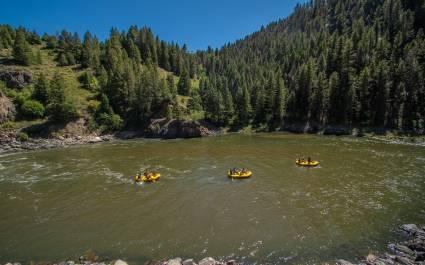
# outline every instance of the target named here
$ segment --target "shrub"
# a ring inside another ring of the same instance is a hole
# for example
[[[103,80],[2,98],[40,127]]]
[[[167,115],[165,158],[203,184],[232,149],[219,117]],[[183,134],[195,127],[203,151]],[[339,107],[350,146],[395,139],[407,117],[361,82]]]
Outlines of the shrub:
[[[100,87],[99,82],[95,76],[89,72],[84,72],[80,77],[80,81],[83,85],[85,89],[95,92],[99,91]]]
[[[90,100],[88,103],[87,109],[89,113],[94,113],[99,109],[99,105],[100,105],[99,101],[95,100]]]
[[[99,124],[103,127],[103,131],[115,131],[121,129],[123,126],[123,121],[119,115],[115,114],[100,113],[98,118],[97,120]]]
[[[56,122],[65,123],[76,119],[80,117],[79,113],[75,105],[71,102],[65,102],[64,104],[54,103],[48,105],[47,110],[48,113],[50,117],[50,119]]]
[[[19,107],[23,105],[25,102],[27,98],[21,93],[17,93],[13,100],[16,106],[17,105]]]
[[[24,101],[20,108],[20,113],[22,116],[23,117],[29,119],[34,119],[41,118],[44,116],[45,110],[44,106],[39,102],[34,100],[28,100]]]
[[[17,136],[16,138],[18,138],[16,139],[22,142],[28,141],[29,139],[28,133],[27,135],[25,132],[20,132]]]

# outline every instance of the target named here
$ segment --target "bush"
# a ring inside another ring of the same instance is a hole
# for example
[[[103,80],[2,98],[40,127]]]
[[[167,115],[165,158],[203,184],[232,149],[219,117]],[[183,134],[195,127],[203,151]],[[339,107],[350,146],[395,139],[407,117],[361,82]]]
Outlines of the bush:
[[[100,105],[99,101],[95,100],[90,100],[88,103],[87,109],[89,113],[94,113],[99,109],[99,105]]]
[[[100,113],[98,118],[97,120],[99,124],[103,127],[102,131],[115,131],[121,129],[123,126],[123,121],[119,115],[115,114]]]
[[[44,106],[39,102],[34,100],[28,100],[24,101],[20,108],[20,113],[22,116],[23,117],[29,119],[34,119],[41,118],[44,116],[45,110]]]
[[[80,82],[83,84],[84,88],[90,91],[95,92],[99,91],[100,87],[99,82],[95,76],[89,72],[84,72],[80,77]]]
[[[47,109],[51,120],[55,121],[56,122],[65,123],[76,119],[80,116],[75,105],[69,102],[66,102],[62,105],[56,103],[52,104],[50,104]]]
[[[19,107],[23,105],[27,99],[22,93],[17,93],[13,100],[14,104],[18,106]]]
[[[16,139],[22,142],[28,141],[29,139],[28,133],[27,135],[25,132],[20,132],[17,136],[16,138],[18,138]]]

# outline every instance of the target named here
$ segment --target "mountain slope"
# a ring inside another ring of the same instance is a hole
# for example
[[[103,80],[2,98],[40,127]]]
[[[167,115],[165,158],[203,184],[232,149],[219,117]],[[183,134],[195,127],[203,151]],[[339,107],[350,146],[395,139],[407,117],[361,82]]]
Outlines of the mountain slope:
[[[227,85],[239,107],[243,108],[244,99],[241,92],[246,86],[251,97],[249,101],[251,108],[245,107],[241,113],[249,111],[254,123],[265,123],[272,126],[295,123],[309,123],[315,126],[334,124],[353,126],[371,126],[410,130],[422,130],[424,126],[425,111],[424,100],[424,64],[425,52],[423,26],[424,1],[406,1],[394,0],[364,1],[318,0],[302,5],[298,5],[293,14],[286,19],[273,23],[240,41],[224,47],[218,52],[211,51],[198,54],[206,68],[208,77],[213,83],[219,80]],[[283,103],[275,100],[279,89],[277,83],[281,78],[285,83]],[[276,109],[279,113],[282,106],[284,114],[276,116]],[[246,123],[240,115],[236,117]]]
[[[262,130],[296,128],[309,131],[315,131],[331,126],[389,129],[406,132],[424,133],[425,123],[425,37],[423,28],[425,23],[425,1],[393,0],[315,0],[296,7],[292,15],[269,25],[241,40],[218,49],[189,53],[187,47],[161,41],[149,28],[132,26],[125,33],[112,29],[109,38],[102,43],[87,31],[82,42],[78,35],[64,31],[54,36],[45,35],[41,37],[36,33],[20,28],[14,29],[6,25],[0,26],[0,54],[9,53],[0,63],[2,68],[15,67],[37,73],[46,72],[49,79],[55,79],[53,73],[70,77],[71,83],[52,86],[57,88],[64,86],[72,92],[69,98],[76,96],[76,100],[66,99],[59,105],[47,97],[43,103],[48,120],[56,121],[51,106],[67,105],[70,118],[76,118],[73,105],[86,112],[92,128],[102,131],[112,131],[127,128],[146,128],[152,119],[163,118],[174,119],[204,119],[214,124],[238,129],[249,125]],[[40,109],[38,101],[42,100],[32,93],[36,86],[32,84],[27,90],[25,99],[33,101],[25,107]],[[51,96],[52,89],[47,85],[41,89]],[[19,96],[15,101],[18,105],[18,113],[23,102]]]

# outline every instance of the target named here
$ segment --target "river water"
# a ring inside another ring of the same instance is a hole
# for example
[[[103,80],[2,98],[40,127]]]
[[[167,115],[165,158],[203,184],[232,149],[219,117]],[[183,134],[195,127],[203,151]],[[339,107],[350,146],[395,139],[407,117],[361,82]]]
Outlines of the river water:
[[[233,135],[185,140],[132,140],[60,149],[1,155],[0,163],[0,264],[10,260],[19,261],[63,260],[81,254],[90,249],[102,256],[124,259],[137,265],[146,261],[177,257],[199,259],[208,256],[225,259],[231,258],[250,263],[317,263],[339,258],[354,259],[367,255],[370,250],[385,250],[387,243],[397,240],[396,226],[405,223],[425,223],[425,147],[391,144],[349,137],[333,137],[272,133],[249,135]],[[159,170],[162,175],[161,181],[153,184],[134,184],[131,176],[143,169]],[[237,181],[226,178],[226,170],[232,167],[247,167],[255,173],[251,179]],[[321,160],[321,167],[309,169],[297,167],[294,162],[298,154]]]

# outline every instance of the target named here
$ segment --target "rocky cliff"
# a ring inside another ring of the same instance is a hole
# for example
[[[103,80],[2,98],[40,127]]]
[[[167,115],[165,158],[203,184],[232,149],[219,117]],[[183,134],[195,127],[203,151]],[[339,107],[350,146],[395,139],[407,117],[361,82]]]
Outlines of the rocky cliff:
[[[155,138],[162,138],[166,139],[179,138],[194,138],[198,137],[211,135],[212,133],[208,128],[197,121],[190,120],[162,119],[156,119],[151,122],[146,131],[146,137]]]
[[[16,110],[14,105],[13,102],[0,91],[0,123],[10,120],[13,120],[16,114]]]
[[[28,85],[33,82],[32,74],[28,72],[20,71],[12,71],[6,70],[8,71],[4,71],[0,72],[0,80],[5,82],[6,86],[12,88],[18,88],[20,89]]]

